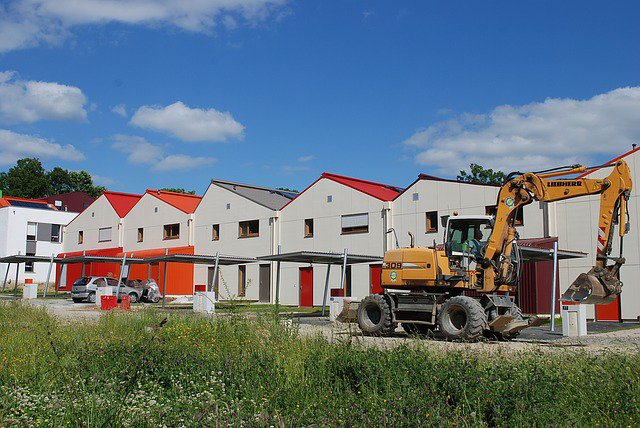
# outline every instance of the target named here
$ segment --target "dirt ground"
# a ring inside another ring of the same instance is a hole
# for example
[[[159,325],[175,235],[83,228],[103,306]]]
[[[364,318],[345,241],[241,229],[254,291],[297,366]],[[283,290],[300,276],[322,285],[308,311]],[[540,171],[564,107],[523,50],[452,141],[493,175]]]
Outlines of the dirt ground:
[[[609,350],[617,352],[640,352],[640,323],[589,323],[588,328],[590,333],[587,337],[573,338],[562,337],[561,325],[557,325],[554,332],[549,331],[549,325],[525,329],[517,339],[508,342],[486,341],[475,343],[460,343],[450,342],[434,337],[414,337],[408,335],[399,327],[392,337],[363,337],[355,324],[331,323],[327,318],[303,316],[289,321],[299,326],[300,333],[304,335],[320,334],[332,341],[341,341],[349,340],[362,343],[367,346],[373,346],[389,348],[403,344],[423,346],[431,350],[440,351],[466,350],[484,352],[538,351],[549,352],[585,350],[591,352],[599,352]],[[55,299],[38,299],[30,301],[30,304],[46,307],[51,313],[66,322],[87,321],[97,320],[103,312],[96,305],[86,303],[74,304],[70,299],[59,298]],[[133,310],[143,310],[146,305],[136,305]],[[190,308],[179,309],[180,312],[190,312]]]

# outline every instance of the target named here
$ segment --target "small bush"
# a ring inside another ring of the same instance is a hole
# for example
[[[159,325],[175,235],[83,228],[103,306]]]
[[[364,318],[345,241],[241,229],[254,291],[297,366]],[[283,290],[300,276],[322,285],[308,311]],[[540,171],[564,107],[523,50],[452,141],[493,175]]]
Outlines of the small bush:
[[[640,424],[640,358],[639,354],[535,353],[478,354],[467,352],[435,353],[428,351],[428,342],[413,342],[388,350],[366,347],[347,341],[333,345],[321,337],[300,337],[295,327],[287,327],[270,316],[247,319],[239,315],[211,318],[170,314],[168,320],[160,327],[165,314],[151,310],[129,313],[115,312],[102,316],[99,322],[62,325],[43,310],[14,303],[0,305],[0,426],[335,426],[596,426],[636,426]]]

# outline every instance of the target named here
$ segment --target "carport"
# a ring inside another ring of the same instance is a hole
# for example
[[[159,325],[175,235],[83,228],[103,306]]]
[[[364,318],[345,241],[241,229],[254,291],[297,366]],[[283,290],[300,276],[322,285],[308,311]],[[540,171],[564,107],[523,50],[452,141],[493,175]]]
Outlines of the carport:
[[[346,270],[346,266],[354,264],[380,262],[384,258],[377,256],[373,256],[350,254],[346,248],[343,253],[325,252],[303,251],[284,253],[273,255],[258,257],[257,261],[273,261],[277,262],[276,273],[276,294],[275,298],[276,312],[279,312],[280,288],[280,270],[281,262],[297,263],[302,264],[325,264],[327,269],[323,296],[322,315],[325,316],[326,304],[330,274],[330,269],[332,265],[342,265],[341,276],[341,284],[340,288],[344,289]]]
[[[197,264],[214,266],[214,271],[211,284],[207,284],[208,291],[212,291],[218,274],[219,266],[225,266],[252,263],[258,260],[254,258],[241,257],[221,255],[217,252],[215,256],[205,255],[173,254],[144,259],[145,263],[163,263],[164,275],[163,273],[162,296],[162,307],[165,308],[165,295],[167,275],[166,275],[168,263],[176,263]]]
[[[0,258],[0,263],[6,263],[7,267],[2,287],[2,292],[5,291],[10,265],[15,263],[16,267],[16,272],[13,293],[15,298],[17,295],[17,286],[19,278],[19,268],[20,264],[29,262],[36,263],[43,263],[41,262],[49,263],[49,270],[48,270],[44,294],[46,297],[46,292],[49,284],[52,267],[55,259],[54,255],[49,257],[43,256],[39,256],[21,255],[16,255],[8,256]]]

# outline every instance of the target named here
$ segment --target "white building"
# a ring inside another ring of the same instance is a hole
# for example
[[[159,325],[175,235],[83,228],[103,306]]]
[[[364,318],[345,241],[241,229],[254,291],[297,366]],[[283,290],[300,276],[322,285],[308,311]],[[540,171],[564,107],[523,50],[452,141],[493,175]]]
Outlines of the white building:
[[[587,315],[602,320],[636,320],[640,315],[640,248],[640,201],[638,197],[638,188],[640,184],[640,148],[637,148],[615,159],[611,163],[623,158],[630,168],[633,185],[630,199],[628,203],[630,222],[630,233],[624,237],[624,256],[626,260],[620,271],[620,277],[624,285],[619,300],[608,305],[597,305],[595,310],[591,304]],[[555,210],[551,210],[557,225],[560,246],[590,253],[588,258],[560,262],[560,278],[561,290],[565,290],[580,273],[587,272],[595,263],[597,243],[600,195],[555,202]],[[584,175],[585,178],[603,179],[611,173],[611,168],[604,168]],[[615,229],[611,257],[619,256],[619,238],[617,229]]]
[[[349,253],[370,256],[382,256],[392,240],[386,233],[391,225],[392,201],[402,190],[393,186],[328,173],[324,174],[283,208],[280,213],[280,226],[282,253],[301,251],[335,252],[342,253],[346,248]],[[326,272],[326,266],[302,266],[298,264],[281,263],[281,302],[286,305],[312,306],[322,304]],[[375,280],[379,277],[380,264],[350,266],[347,271],[345,290],[347,296],[363,297],[369,294]],[[340,268],[334,267],[330,282],[330,288],[340,288]]]
[[[140,199],[142,195],[105,191],[101,196],[73,219],[65,229],[65,240],[64,251],[68,253],[96,250],[114,249],[118,251],[122,251],[123,244],[124,218]]]
[[[212,180],[195,213],[195,254],[215,255],[218,251],[221,255],[248,257],[256,257],[274,254],[277,250],[279,238],[278,210],[292,199],[296,194],[280,190],[219,180]],[[274,271],[270,263],[254,264],[220,267],[218,279],[214,285],[214,290],[223,299],[233,296],[265,302],[274,301]],[[210,285],[213,279],[213,266],[195,265],[195,283],[205,286]]]
[[[63,245],[64,228],[77,214],[57,210],[56,208],[45,201],[16,198],[7,196],[0,198],[0,256],[19,255],[34,255],[50,257],[62,251]],[[48,265],[44,263],[24,263],[19,265],[19,283],[29,278],[35,283],[45,282],[47,277]],[[7,279],[15,280],[16,268],[14,264],[10,266]],[[7,265],[1,264],[0,271],[3,279],[7,272]],[[55,271],[51,276],[51,282],[55,277]]]

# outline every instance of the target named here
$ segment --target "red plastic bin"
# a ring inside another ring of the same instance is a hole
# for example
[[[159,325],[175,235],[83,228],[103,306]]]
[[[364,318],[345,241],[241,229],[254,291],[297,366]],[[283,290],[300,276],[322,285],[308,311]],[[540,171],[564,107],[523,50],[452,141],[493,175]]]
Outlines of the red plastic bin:
[[[120,309],[125,310],[129,310],[130,308],[130,296],[128,295],[122,295],[121,298]]]
[[[104,310],[110,310],[116,308],[117,308],[118,304],[117,303],[117,297],[115,296],[101,296],[101,309]]]

